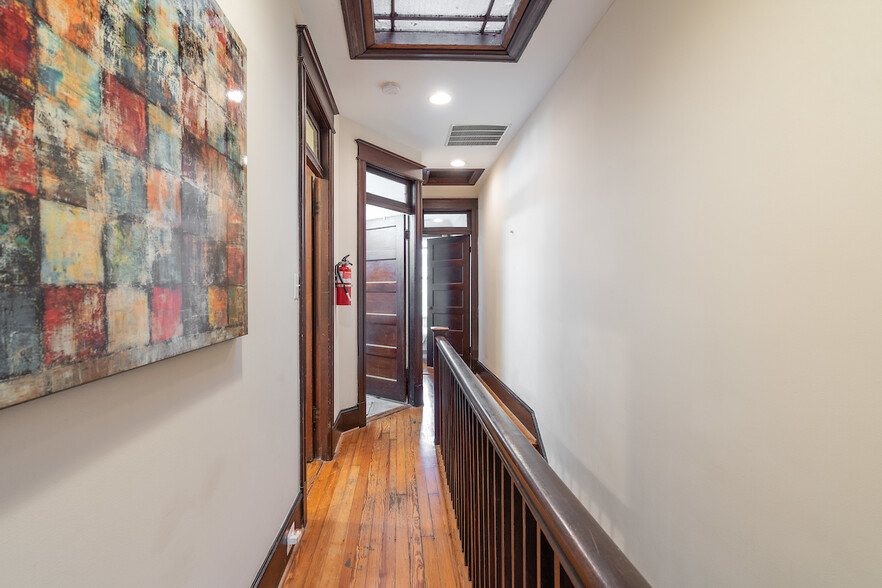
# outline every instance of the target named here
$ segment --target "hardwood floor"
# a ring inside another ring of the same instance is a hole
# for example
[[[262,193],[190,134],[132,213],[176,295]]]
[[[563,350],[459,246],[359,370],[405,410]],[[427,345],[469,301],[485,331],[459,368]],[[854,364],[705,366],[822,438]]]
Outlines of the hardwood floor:
[[[367,587],[438,586],[470,586],[446,486],[439,469],[433,438],[433,416],[430,392],[424,409],[411,408],[370,422],[365,428],[347,432],[342,436],[336,459],[328,463],[314,462],[307,467],[308,497],[307,501],[308,523],[299,547],[283,585],[287,588],[306,586],[363,586]]]

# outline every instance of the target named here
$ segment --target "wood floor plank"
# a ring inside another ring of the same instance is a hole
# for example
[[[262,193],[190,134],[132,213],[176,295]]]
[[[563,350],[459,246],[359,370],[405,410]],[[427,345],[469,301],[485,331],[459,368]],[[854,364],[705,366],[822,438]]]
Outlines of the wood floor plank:
[[[283,584],[284,588],[307,586],[373,587],[378,586],[470,586],[461,553],[454,521],[449,521],[450,512],[445,500],[446,486],[440,478],[442,474],[425,420],[434,420],[431,414],[413,408],[368,423],[367,427],[343,434],[335,461],[325,463],[315,462],[307,465],[307,507],[308,523],[293,563]]]

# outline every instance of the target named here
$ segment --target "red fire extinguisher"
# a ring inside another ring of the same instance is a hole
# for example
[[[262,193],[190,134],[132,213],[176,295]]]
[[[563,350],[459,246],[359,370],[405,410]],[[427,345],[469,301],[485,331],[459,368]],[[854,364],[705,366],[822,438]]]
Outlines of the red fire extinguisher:
[[[349,255],[346,255],[335,267],[335,273],[336,277],[335,281],[336,289],[336,305],[347,306],[352,305],[352,291],[351,264],[348,260]]]

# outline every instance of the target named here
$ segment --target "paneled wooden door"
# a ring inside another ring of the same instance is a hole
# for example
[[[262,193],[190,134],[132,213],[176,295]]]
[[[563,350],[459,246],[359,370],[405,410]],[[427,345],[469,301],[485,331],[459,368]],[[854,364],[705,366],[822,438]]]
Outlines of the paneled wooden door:
[[[452,346],[463,358],[467,364],[471,365],[470,312],[471,308],[470,299],[470,235],[433,238],[428,240],[427,252],[428,272],[428,327],[448,327],[447,337]],[[430,344],[429,353],[434,348]]]
[[[406,377],[407,369],[406,303],[407,285],[406,279],[405,214],[366,221],[365,257],[365,393],[405,403],[407,387]]]

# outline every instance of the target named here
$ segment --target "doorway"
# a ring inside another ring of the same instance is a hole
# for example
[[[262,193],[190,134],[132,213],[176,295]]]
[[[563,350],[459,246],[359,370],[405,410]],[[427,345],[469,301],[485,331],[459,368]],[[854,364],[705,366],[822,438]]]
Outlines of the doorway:
[[[301,491],[306,485],[306,463],[315,459],[330,460],[333,456],[332,432],[334,397],[333,367],[334,320],[332,295],[334,282],[333,249],[334,236],[333,215],[333,161],[334,117],[338,111],[307,28],[299,26],[299,158],[300,164],[299,207],[300,248],[298,294],[300,301],[300,367],[302,452],[301,473]]]
[[[416,277],[421,275],[422,258],[419,247],[422,235],[422,207],[421,190],[423,169],[421,165],[363,141],[358,141],[359,178],[357,283],[356,288],[359,309],[358,338],[358,392],[360,425],[366,424],[369,404],[373,415],[407,405],[422,406],[422,314],[418,302],[422,297],[422,282]]]
[[[434,359],[434,339],[431,332],[431,327],[443,327],[449,329],[446,334],[448,341],[470,367],[475,368],[478,356],[478,291],[476,278],[478,257],[478,208],[476,199],[426,199],[424,203],[423,225],[424,229],[423,248],[423,313],[424,320],[422,353],[426,365],[431,367]]]

